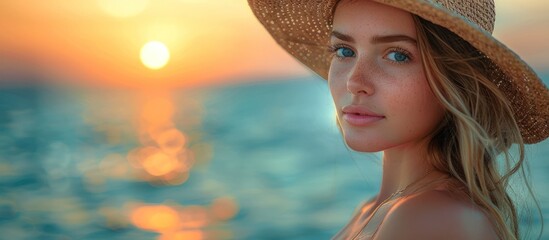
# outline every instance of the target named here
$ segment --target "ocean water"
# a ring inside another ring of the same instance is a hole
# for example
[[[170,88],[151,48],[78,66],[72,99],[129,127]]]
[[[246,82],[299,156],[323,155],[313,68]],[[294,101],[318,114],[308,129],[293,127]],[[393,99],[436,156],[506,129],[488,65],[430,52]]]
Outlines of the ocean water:
[[[0,88],[0,233],[4,239],[164,239],[329,239],[344,225],[357,205],[377,191],[381,173],[379,155],[355,153],[346,148],[335,125],[333,108],[326,83],[314,78],[298,79],[185,90],[146,92],[118,90],[65,88],[46,86]],[[532,180],[545,220],[549,223],[549,160],[549,140],[527,147]],[[540,227],[539,217],[534,214],[531,222],[521,222],[534,236]],[[542,239],[549,239],[549,230],[545,228]]]

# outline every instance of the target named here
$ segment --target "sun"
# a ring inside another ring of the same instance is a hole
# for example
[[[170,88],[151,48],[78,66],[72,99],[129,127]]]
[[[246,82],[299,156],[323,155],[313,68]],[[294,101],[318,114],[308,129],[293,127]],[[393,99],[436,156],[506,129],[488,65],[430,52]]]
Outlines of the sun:
[[[145,44],[141,49],[140,56],[141,61],[147,68],[154,69],[159,69],[164,67],[168,62],[170,58],[170,54],[168,49],[164,43],[157,41],[150,41]]]

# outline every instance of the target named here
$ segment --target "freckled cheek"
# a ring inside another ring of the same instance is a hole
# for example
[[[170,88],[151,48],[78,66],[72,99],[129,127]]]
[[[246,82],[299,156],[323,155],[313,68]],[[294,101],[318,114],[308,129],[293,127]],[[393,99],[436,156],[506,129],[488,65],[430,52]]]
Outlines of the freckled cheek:
[[[444,112],[443,107],[439,104],[438,100],[427,85],[422,86],[410,87],[407,93],[403,92],[398,99],[395,99],[394,106],[398,106],[401,111],[403,117],[401,120],[405,122],[407,127],[406,131],[410,132],[423,131],[429,131],[437,125],[442,119]]]
[[[432,108],[435,103],[436,99],[430,96],[433,94],[420,87],[412,85],[406,85],[408,86],[403,86],[397,91],[393,91],[391,95],[392,97],[389,103],[392,107],[399,115],[403,115],[407,121],[411,121],[420,120],[424,116],[430,112],[430,108]]]

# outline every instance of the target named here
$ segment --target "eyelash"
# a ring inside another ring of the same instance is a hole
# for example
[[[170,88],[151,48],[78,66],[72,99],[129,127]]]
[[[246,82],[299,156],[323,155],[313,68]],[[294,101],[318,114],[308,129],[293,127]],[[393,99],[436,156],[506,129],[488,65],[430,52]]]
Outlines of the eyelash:
[[[336,44],[328,47],[328,49],[332,56],[333,59],[334,55],[336,57],[340,60],[342,60],[346,57],[342,57],[337,55],[337,51],[341,48],[348,48],[352,50],[353,49],[348,46],[343,44]]]
[[[403,64],[411,61],[415,58],[413,58],[411,53],[408,51],[402,48],[398,47],[394,47],[394,48],[389,49],[388,53],[384,55],[386,56],[390,54],[391,53],[400,53],[407,57],[407,60],[402,62],[401,62],[390,60],[388,60],[397,64]]]
[[[387,53],[388,54],[383,55],[386,56],[391,53],[400,53],[406,56],[408,60],[401,62],[390,60],[388,61],[390,61],[397,64],[403,64],[411,61],[414,59],[411,53],[408,51],[402,48],[398,47],[394,47],[390,49],[389,49]],[[353,49],[348,46],[343,44],[336,44],[328,47],[328,49],[332,56],[333,59],[334,55],[336,57],[340,60],[342,60],[347,57],[342,57],[337,55],[337,51],[341,48],[348,48],[352,50]]]

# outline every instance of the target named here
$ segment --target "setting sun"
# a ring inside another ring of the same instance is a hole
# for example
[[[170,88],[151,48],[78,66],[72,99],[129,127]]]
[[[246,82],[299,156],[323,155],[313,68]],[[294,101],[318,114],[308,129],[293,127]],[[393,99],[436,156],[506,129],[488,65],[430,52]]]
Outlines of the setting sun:
[[[141,61],[147,68],[154,69],[159,69],[165,66],[168,62],[170,58],[170,54],[168,49],[164,43],[156,41],[150,41],[144,45],[141,49],[140,56]]]

